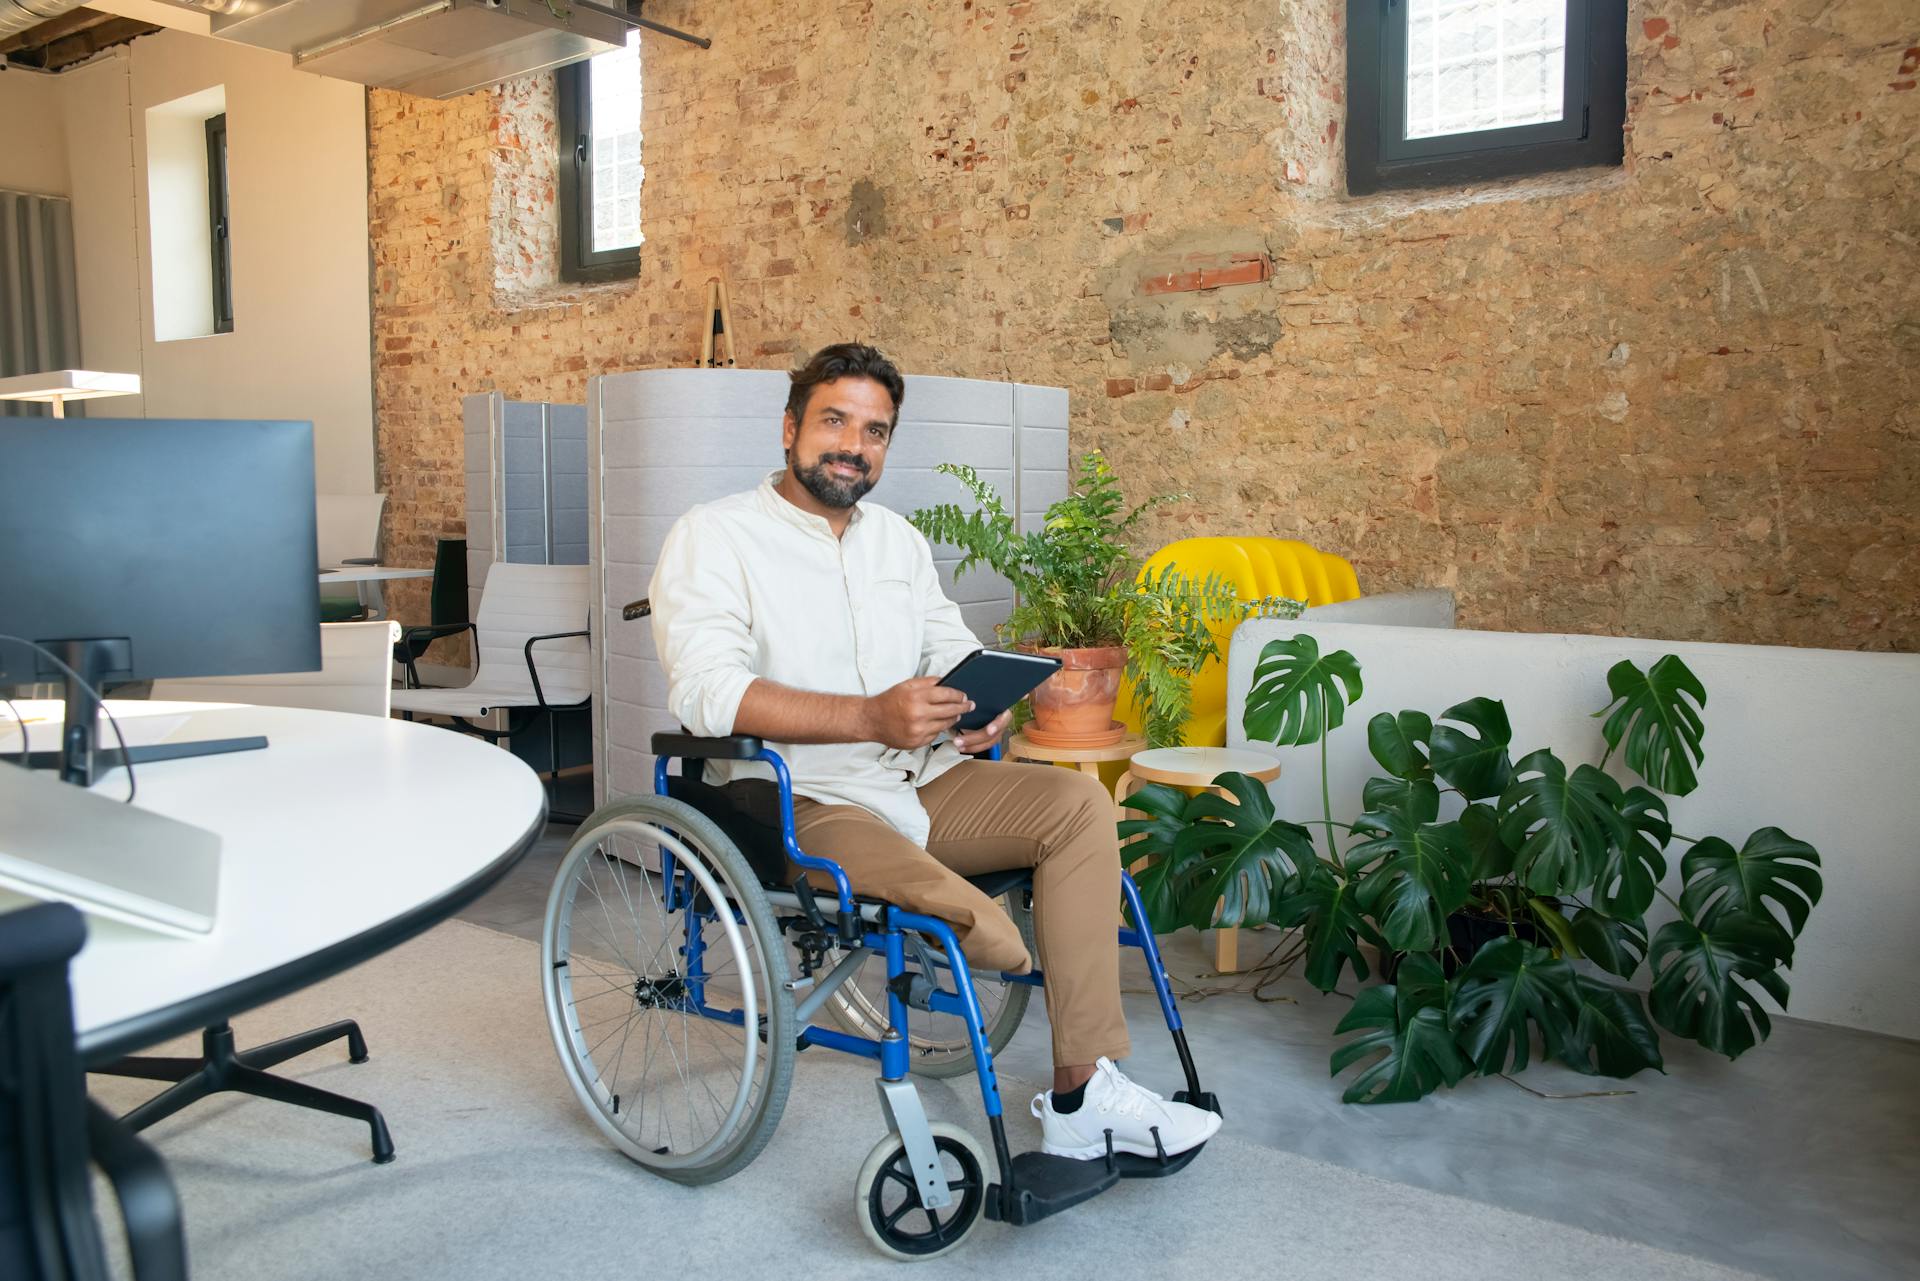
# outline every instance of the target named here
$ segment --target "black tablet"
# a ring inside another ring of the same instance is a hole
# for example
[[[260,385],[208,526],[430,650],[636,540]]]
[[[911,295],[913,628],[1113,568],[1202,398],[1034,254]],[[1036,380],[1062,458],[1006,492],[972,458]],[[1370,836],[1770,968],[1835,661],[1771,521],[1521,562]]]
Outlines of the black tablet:
[[[975,704],[974,709],[961,717],[955,728],[964,731],[976,730],[985,726],[1061,667],[1061,659],[1043,655],[982,648],[976,650],[958,663],[939,683],[964,692]]]

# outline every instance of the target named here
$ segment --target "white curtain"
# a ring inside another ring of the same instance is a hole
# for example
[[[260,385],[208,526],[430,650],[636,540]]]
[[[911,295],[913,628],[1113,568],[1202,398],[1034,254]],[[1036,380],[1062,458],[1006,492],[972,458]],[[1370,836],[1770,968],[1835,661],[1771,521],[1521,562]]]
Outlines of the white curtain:
[[[71,209],[69,199],[0,191],[0,377],[78,366],[80,355]],[[50,414],[50,407],[39,403],[0,401],[0,416],[38,416]],[[84,407],[77,403],[67,407],[69,416],[80,415]]]

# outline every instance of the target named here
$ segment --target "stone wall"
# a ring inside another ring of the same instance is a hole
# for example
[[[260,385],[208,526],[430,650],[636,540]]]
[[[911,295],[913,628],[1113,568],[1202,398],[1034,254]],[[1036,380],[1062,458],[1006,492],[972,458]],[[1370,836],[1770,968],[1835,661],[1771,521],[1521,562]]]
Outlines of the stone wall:
[[[1465,626],[1901,650],[1920,648],[1920,288],[1919,19],[1909,0],[1660,0],[1631,7],[1626,166],[1463,192],[1347,199],[1343,193],[1344,5],[1223,0],[985,3],[980,0],[655,0],[648,16],[714,38],[711,51],[646,37],[644,268],[637,282],[567,291],[551,278],[551,89],[534,80],[440,104],[374,91],[371,124],[379,452],[394,558],[425,564],[433,537],[462,525],[459,397],[497,387],[516,399],[580,399],[589,374],[694,361],[710,276],[728,274],[742,364],[781,368],[814,345],[857,336],[880,344],[912,371],[1065,385],[1073,393],[1073,447],[1107,449],[1134,497],[1176,488],[1194,496],[1149,529],[1148,545],[1192,533],[1251,532],[1299,537],[1352,558],[1367,589],[1451,585]],[[405,612],[424,613],[424,593],[398,594]]]

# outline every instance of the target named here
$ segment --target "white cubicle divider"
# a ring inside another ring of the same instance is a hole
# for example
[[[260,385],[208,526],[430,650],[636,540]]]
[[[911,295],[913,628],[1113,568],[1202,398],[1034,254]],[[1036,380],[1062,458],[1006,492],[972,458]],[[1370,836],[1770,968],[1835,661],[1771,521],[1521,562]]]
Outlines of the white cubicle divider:
[[[679,728],[666,709],[665,688],[648,621],[622,622],[621,606],[646,595],[657,553],[673,521],[692,506],[750,488],[782,465],[780,423],[790,383],[785,372],[727,369],[663,369],[595,377],[588,384],[589,521],[595,582],[593,620],[597,679],[593,704],[597,800],[652,790],[651,734]],[[962,484],[933,470],[941,462],[969,463],[999,492],[1027,529],[1068,489],[1068,397],[1064,389],[981,380],[908,375],[903,410],[882,480],[866,501],[903,513],[940,502],[970,503]],[[1010,585],[982,567],[955,583],[956,548],[936,545],[935,556],[945,588],[985,644],[1013,606]]]
[[[470,613],[476,617],[488,567],[497,561],[543,564],[584,564],[588,562],[587,491],[588,454],[586,412],[584,405],[511,401],[497,391],[463,398]]]

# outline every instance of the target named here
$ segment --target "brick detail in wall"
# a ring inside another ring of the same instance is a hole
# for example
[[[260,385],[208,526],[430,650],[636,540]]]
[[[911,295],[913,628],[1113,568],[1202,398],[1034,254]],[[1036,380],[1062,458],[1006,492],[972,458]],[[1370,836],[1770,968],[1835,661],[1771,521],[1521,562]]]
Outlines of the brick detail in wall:
[[[639,280],[590,291],[544,286],[538,272],[551,210],[539,186],[540,84],[431,103],[375,90],[370,110],[378,456],[393,555],[419,564],[462,518],[459,397],[495,387],[516,398],[580,400],[590,373],[692,362],[711,275],[727,272],[742,363],[780,368],[827,340],[871,339],[917,372],[1059,384],[1071,391],[1073,448],[1105,448],[1132,497],[1180,489],[1193,501],[1153,513],[1141,541],[1234,531],[1297,537],[1351,557],[1367,590],[1450,585],[1467,626],[1913,650],[1920,642],[1920,334],[1912,299],[1920,99],[1914,34],[1883,4],[1664,2],[1633,11],[1626,167],[1488,189],[1348,200],[1341,189],[1345,0],[1110,0],[1110,4],[714,5],[654,0],[648,16],[713,37],[711,50],[646,41],[646,246]],[[1190,289],[1151,293],[1142,282],[1185,261]],[[394,591],[403,618],[425,621],[425,590]]]
[[[1142,274],[1138,283],[1139,293],[1147,296],[1214,289],[1228,286],[1257,284],[1272,278],[1272,263],[1265,254],[1230,254],[1216,257],[1194,256],[1175,266]]]

